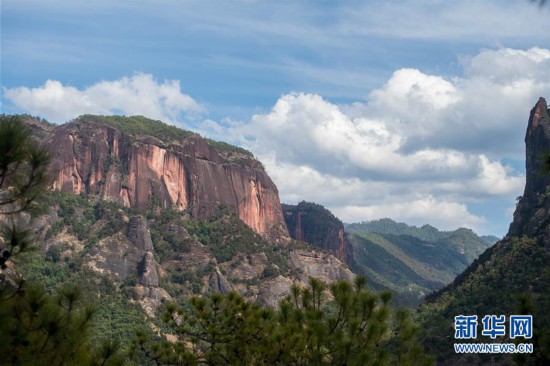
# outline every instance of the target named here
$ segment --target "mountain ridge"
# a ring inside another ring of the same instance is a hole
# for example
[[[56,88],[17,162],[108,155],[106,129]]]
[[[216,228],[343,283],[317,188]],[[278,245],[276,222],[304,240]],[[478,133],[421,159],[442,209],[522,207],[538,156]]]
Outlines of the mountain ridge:
[[[378,289],[388,288],[396,293],[396,300],[399,304],[411,307],[419,304],[424,296],[447,285],[458,275],[487,248],[493,243],[483,239],[469,229],[461,228],[451,231],[440,231],[434,227],[426,224],[419,228],[386,218],[383,219],[345,225],[347,236],[353,247],[357,265],[351,267],[357,272],[368,276],[372,285]]]

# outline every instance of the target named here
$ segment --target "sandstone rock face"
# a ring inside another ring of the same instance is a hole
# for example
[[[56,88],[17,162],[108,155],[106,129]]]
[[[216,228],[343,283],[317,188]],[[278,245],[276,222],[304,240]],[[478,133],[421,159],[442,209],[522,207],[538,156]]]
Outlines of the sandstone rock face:
[[[123,281],[130,276],[137,276],[137,271],[138,265],[142,260],[144,255],[144,251],[136,247],[120,232],[114,235],[101,240],[84,256],[84,265],[97,272],[105,275],[116,281]]]
[[[276,187],[259,163],[250,156],[240,156],[232,161],[223,156],[206,140],[196,135],[168,144],[150,136],[132,136],[110,126],[95,121],[79,120],[53,128],[47,139],[53,156],[54,189],[78,194],[82,192],[95,195],[106,200],[115,201],[127,206],[144,209],[156,206],[181,210],[188,209],[195,218],[206,218],[218,211],[220,205],[226,205],[244,222],[255,231],[265,237],[283,240],[288,238]]]
[[[297,205],[283,205],[283,210],[285,219],[290,235],[293,239],[303,241],[320,248],[327,250],[340,260],[351,266],[354,262],[353,249],[345,236],[344,227],[341,221],[333,215],[330,211],[319,205],[302,201]]]
[[[107,275],[116,281],[123,281],[130,276],[139,277],[142,284],[148,286],[158,286],[158,264],[155,259],[153,253],[153,247],[149,230],[145,218],[141,216],[133,216],[129,221],[125,229],[125,235],[121,232],[116,233],[99,241],[85,256],[85,265],[98,272]]]
[[[290,289],[293,283],[291,279],[282,276],[278,276],[275,278],[267,281],[261,285],[259,291],[258,298],[261,304],[267,306],[274,308],[278,306],[280,301],[290,294]]]
[[[530,237],[542,237],[545,244],[550,246],[550,192],[548,188],[550,181],[550,130],[550,113],[545,99],[541,97],[531,111],[525,138],[526,148],[526,184],[524,193],[518,202],[514,214],[514,219],[510,226],[508,234],[509,237],[526,235]]]

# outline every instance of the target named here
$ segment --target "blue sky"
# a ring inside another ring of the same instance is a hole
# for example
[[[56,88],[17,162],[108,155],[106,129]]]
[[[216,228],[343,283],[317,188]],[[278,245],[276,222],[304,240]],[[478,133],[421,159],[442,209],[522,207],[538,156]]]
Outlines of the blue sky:
[[[524,134],[529,111],[540,95],[550,99],[550,10],[526,0],[462,1],[169,1],[71,1],[3,0],[1,4],[1,108],[3,113],[30,113],[60,124],[83,113],[145,115],[251,149],[263,163],[279,188],[282,202],[295,203],[303,199],[322,203],[347,223],[386,217],[418,225],[428,223],[445,230],[464,225],[484,234],[505,235],[517,195],[522,194],[524,181]]]

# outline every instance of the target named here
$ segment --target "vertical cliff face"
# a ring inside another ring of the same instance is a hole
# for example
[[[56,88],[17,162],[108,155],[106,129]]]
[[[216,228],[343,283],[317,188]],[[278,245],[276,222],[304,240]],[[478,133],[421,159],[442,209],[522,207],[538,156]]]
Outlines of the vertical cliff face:
[[[302,201],[297,205],[283,205],[283,210],[285,219],[290,235],[293,239],[304,241],[315,246],[329,251],[336,257],[349,265],[353,264],[354,260],[352,247],[345,236],[344,227],[341,221],[337,218],[329,211],[320,205],[315,204]]]
[[[550,191],[548,187],[550,183],[550,113],[545,99],[541,97],[532,110],[529,119],[525,138],[526,148],[526,184],[523,196],[519,199],[508,234],[509,237],[519,237],[525,235],[532,237],[543,237],[546,244],[550,243]]]
[[[69,192],[94,194],[105,200],[115,201],[127,206],[143,209],[154,207],[173,208],[180,210],[188,209],[194,217],[205,218],[215,214],[221,205],[227,206],[244,222],[262,236],[274,239],[284,239],[288,236],[281,209],[277,189],[258,161],[249,155],[243,154],[238,151],[221,152],[205,139],[197,135],[191,135],[179,141],[166,142],[151,136],[126,133],[114,127],[89,119],[80,119],[74,122],[58,126],[50,133],[48,141],[53,155],[54,189]]]

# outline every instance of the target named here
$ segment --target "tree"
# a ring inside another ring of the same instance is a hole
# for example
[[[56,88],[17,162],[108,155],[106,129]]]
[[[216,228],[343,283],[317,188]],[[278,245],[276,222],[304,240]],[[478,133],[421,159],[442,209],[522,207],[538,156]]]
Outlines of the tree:
[[[16,117],[1,116],[0,121],[0,216],[2,220],[2,233],[3,245],[0,245],[0,269],[5,271],[9,258],[29,249],[31,243],[29,230],[22,224],[23,218],[21,214],[26,211],[46,187],[47,179],[47,171],[50,159],[49,155],[45,149],[38,148],[30,139],[31,131]]]
[[[46,150],[36,146],[31,139],[31,131],[16,117],[0,116],[0,215],[2,230],[0,244],[0,365],[114,365],[123,363],[117,354],[116,344],[106,342],[94,348],[90,345],[87,332],[95,312],[95,305],[81,303],[81,292],[76,288],[63,288],[58,295],[48,295],[42,286],[27,282],[18,276],[16,268],[9,264],[15,256],[21,254],[34,247],[27,212],[42,192],[47,188],[49,156]]]
[[[278,309],[263,308],[249,303],[236,293],[225,295],[214,294],[206,298],[194,297],[188,309],[172,304],[165,308],[164,320],[177,339],[170,341],[163,339],[152,340],[142,336],[136,341],[135,354],[145,355],[160,365],[381,365],[389,364],[412,365],[432,364],[432,359],[426,356],[416,339],[416,327],[407,311],[401,310],[393,312],[389,304],[391,294],[386,292],[377,296],[366,289],[364,278],[359,277],[353,285],[346,281],[340,281],[330,285],[330,296],[326,290],[326,285],[316,279],[310,279],[309,287],[292,286],[289,296],[282,301]]]
[[[547,310],[550,309],[550,286],[546,285],[542,293],[536,295],[537,299],[534,298],[532,293],[528,292],[522,294],[518,297],[516,305],[514,309],[514,314],[527,314],[533,316],[534,321],[533,338],[529,341],[534,345],[534,350],[532,354],[515,354],[514,358],[517,364],[526,365],[546,365],[550,364],[550,312]],[[546,269],[542,275],[546,284],[550,284],[550,269]],[[515,343],[520,343],[518,338]]]

